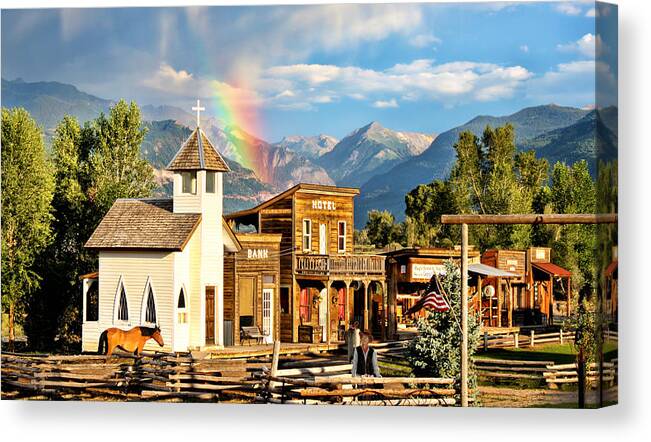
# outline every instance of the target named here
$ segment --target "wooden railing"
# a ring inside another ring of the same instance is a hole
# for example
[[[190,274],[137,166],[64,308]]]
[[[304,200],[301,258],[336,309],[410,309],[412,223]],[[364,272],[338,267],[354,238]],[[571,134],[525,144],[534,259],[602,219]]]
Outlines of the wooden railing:
[[[304,274],[319,275],[375,275],[384,276],[385,270],[385,257],[378,255],[343,255],[339,256],[323,255],[316,255],[296,254],[295,269],[296,273]]]

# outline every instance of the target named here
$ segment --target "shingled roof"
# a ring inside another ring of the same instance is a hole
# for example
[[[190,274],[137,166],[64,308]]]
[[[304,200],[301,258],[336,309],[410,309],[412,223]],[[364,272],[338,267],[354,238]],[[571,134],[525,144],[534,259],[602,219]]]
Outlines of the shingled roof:
[[[173,199],[117,199],[84,246],[94,249],[151,249],[177,251],[182,250],[201,221],[201,214],[173,213]]]
[[[209,140],[201,129],[197,127],[182,146],[166,169],[173,171],[188,170],[209,170],[221,172],[229,172],[230,168]]]

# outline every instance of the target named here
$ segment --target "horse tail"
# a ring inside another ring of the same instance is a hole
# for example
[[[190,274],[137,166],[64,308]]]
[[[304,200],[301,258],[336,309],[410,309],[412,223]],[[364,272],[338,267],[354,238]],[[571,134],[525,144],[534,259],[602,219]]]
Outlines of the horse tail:
[[[107,354],[108,350],[108,330],[106,330],[101,333],[99,340],[98,349],[98,354],[102,355]]]

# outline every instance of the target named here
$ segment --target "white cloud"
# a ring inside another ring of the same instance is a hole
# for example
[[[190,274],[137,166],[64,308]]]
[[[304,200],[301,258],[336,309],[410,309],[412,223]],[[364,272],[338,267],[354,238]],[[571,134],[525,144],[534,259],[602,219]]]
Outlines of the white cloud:
[[[416,4],[336,4],[269,8],[248,8],[234,20],[227,24],[201,7],[185,8],[187,22],[196,33],[207,49],[207,56],[219,67],[227,66],[229,77],[251,79],[265,68],[281,63],[285,64],[301,62],[316,52],[328,52],[332,53],[348,51],[365,43],[381,41],[393,35],[401,35],[408,38],[423,32],[423,6]],[[238,36],[236,44],[214,44],[217,30],[219,35]]]
[[[582,60],[568,63],[562,63],[540,76],[534,78],[527,84],[527,97],[538,102],[574,105],[577,103],[595,103],[595,60]]]
[[[430,33],[428,34],[419,34],[412,37],[408,40],[409,44],[419,48],[423,48],[428,46],[432,46],[436,44],[440,44],[441,40],[437,37]]]
[[[253,90],[243,88],[239,88],[224,82],[212,79],[199,78],[185,70],[176,70],[170,65],[163,63],[156,72],[148,76],[142,81],[142,85],[148,88],[159,92],[163,92],[167,95],[172,97],[190,99],[196,99],[196,97],[210,97],[218,95],[230,103],[240,105],[254,106],[262,104],[262,98]],[[284,95],[291,94],[291,91],[284,91]]]
[[[588,17],[596,17],[597,15],[596,8],[591,8],[586,12],[585,16]]]
[[[588,33],[576,41],[557,45],[557,49],[562,52],[577,53],[587,58],[594,58],[598,55],[603,53],[605,48],[604,44],[599,35],[595,35]]]
[[[579,8],[576,4],[569,2],[565,2],[563,3],[559,3],[555,8],[557,11],[566,15],[571,15],[573,16],[581,14],[581,8]]]
[[[529,52],[529,48],[528,45],[524,44],[520,46],[520,50],[525,53],[528,53]]]
[[[407,64],[398,64],[382,71],[350,66],[343,67],[331,65],[304,64],[277,66],[266,70],[263,74],[265,84],[282,84],[296,92],[293,101],[311,104],[322,102],[321,97],[326,96],[333,100],[345,97],[361,100],[367,99],[376,106],[397,105],[396,97],[411,101],[425,100],[442,102],[449,105],[470,101],[488,101],[512,97],[525,81],[533,76],[528,70],[520,66],[502,66],[494,64],[463,61],[435,65],[431,59],[419,59]],[[277,92],[272,92],[259,90],[260,94],[274,96]],[[266,104],[273,105],[275,101],[271,100]]]
[[[373,103],[373,107],[382,109],[387,108],[395,108],[399,107],[397,102],[396,99],[391,98],[393,99],[387,100],[378,100]]]

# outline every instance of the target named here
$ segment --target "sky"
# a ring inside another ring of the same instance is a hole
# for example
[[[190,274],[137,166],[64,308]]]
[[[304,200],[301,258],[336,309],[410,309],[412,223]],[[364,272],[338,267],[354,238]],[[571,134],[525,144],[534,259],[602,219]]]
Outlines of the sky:
[[[274,143],[287,135],[329,134],[340,138],[374,120],[394,130],[439,133],[481,115],[506,115],[528,106],[551,103],[579,107],[616,103],[616,93],[595,97],[595,82],[605,91],[617,84],[617,33],[608,32],[608,26],[596,26],[595,16],[602,19],[602,24],[617,18],[614,11],[587,1],[578,2],[527,3],[349,4],[301,6],[274,6],[2,10],[2,77],[9,80],[56,81],[73,84],[81,90],[103,98],[134,100],[140,104],[175,105],[190,111],[198,97],[207,106],[207,113]]]

